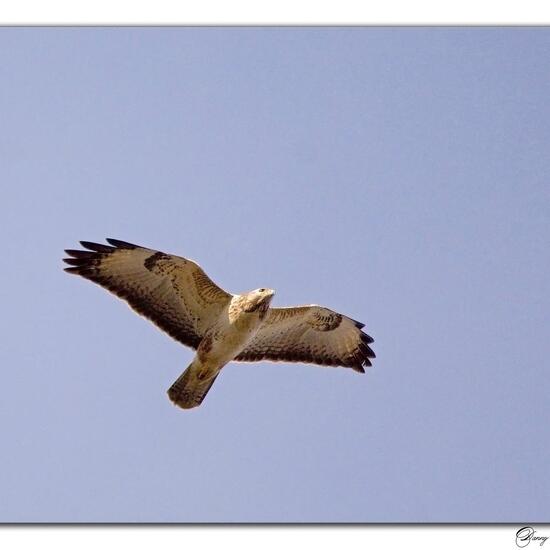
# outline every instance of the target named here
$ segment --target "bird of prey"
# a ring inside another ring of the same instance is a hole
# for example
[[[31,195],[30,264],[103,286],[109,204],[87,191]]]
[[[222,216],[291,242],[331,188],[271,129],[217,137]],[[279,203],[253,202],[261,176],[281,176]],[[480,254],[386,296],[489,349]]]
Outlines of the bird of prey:
[[[114,239],[107,239],[108,245],[83,241],[79,243],[87,250],[65,250],[70,257],[63,260],[73,267],[64,268],[68,273],[77,274],[100,285],[127,302],[132,309],[152,322],[179,342],[196,350],[196,354],[188,367],[168,390],[169,400],[185,410],[200,405],[223,367],[230,361],[252,362],[261,360],[310,363],[318,365],[347,367],[364,374],[364,366],[370,366],[375,354],[369,346],[374,340],[362,330],[364,324],[322,306],[313,305],[279,308],[269,307],[275,291],[266,287],[241,294],[231,294],[218,287],[194,261]]]

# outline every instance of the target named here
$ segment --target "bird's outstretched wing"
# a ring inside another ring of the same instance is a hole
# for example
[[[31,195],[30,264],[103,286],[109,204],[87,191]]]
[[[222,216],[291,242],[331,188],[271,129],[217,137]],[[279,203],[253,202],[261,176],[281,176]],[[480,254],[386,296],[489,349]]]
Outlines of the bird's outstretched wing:
[[[207,329],[213,324],[230,301],[232,295],[219,288],[195,262],[185,258],[167,254],[115,239],[107,239],[111,246],[84,241],[80,244],[88,250],[65,250],[70,257],[63,260],[74,267],[65,268],[67,272],[79,275],[100,285],[126,301],[138,313],[147,318],[179,342],[190,347],[197,348]]]
[[[332,310],[316,305],[295,307],[270,309],[268,315],[259,330],[243,351],[237,356],[236,361],[258,361],[262,360],[310,363],[320,365],[349,367],[363,374],[365,366],[371,366],[370,359],[376,357],[369,345],[374,340],[361,330],[364,325]]]

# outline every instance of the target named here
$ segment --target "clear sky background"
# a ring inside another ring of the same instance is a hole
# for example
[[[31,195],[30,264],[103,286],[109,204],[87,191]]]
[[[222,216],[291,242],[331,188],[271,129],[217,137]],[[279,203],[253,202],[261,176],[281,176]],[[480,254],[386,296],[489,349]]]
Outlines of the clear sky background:
[[[1,278],[0,521],[155,522],[541,522],[550,520],[550,326],[549,240],[550,232],[550,29],[506,28],[201,28],[0,28],[0,204],[3,245]],[[193,355],[98,286],[62,272],[63,248],[75,248],[79,239],[101,241],[105,237],[119,238],[197,260],[218,284],[235,293],[266,285],[277,290],[274,305],[320,303],[366,323],[378,359],[364,376],[345,369],[269,363],[227,365],[200,409],[182,411],[168,402],[165,392]]]

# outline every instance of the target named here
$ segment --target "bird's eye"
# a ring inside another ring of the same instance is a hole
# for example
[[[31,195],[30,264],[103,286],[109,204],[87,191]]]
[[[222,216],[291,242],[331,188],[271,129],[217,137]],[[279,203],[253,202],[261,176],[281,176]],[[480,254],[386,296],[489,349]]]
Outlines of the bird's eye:
[[[266,289],[264,288],[260,288],[259,291],[261,292],[265,292]]]

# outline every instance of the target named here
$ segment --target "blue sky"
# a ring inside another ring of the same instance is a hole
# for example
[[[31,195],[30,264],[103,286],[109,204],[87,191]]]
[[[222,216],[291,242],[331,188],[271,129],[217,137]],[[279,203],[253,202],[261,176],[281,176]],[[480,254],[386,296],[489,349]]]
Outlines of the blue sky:
[[[4,28],[0,29],[1,213],[4,236],[0,362],[3,376],[0,403],[0,521],[297,522],[548,522],[550,442],[549,305],[550,155],[550,30],[537,28]],[[229,364],[200,408],[182,412],[169,403],[165,391],[190,361],[193,353],[166,336],[99,287],[62,272],[63,248],[74,248],[80,239],[100,241],[105,237],[119,238],[197,260],[220,286],[235,293],[266,285],[277,290],[274,305],[319,303],[365,322],[378,358],[366,373],[291,364]]]

